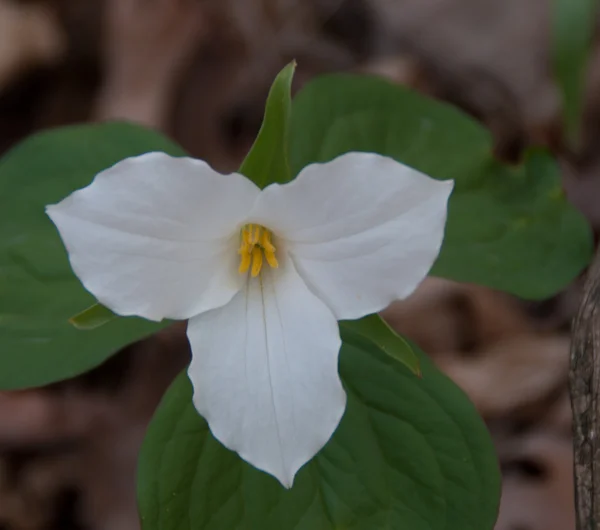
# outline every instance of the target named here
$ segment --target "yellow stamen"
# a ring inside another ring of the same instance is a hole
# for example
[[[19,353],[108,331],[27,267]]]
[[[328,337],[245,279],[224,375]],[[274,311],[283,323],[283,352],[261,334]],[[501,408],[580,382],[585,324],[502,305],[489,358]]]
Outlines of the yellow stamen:
[[[238,269],[240,274],[244,274],[245,273],[249,270],[251,262],[251,256],[250,252],[242,251],[242,249],[241,248],[239,252],[241,256],[241,257],[239,269]]]
[[[261,236],[260,243],[260,244],[265,251],[265,252],[269,252],[271,253],[275,252],[275,248],[272,244],[270,239],[271,237],[271,233],[266,230],[264,230]]]
[[[274,251],[267,251],[266,248],[264,252],[266,260],[270,267],[274,268],[278,268],[278,261],[275,255]]]
[[[250,252],[251,248],[247,240],[247,236],[246,238],[244,232],[242,235],[242,241],[239,249],[238,252],[241,256]]]
[[[256,245],[260,240],[261,231],[261,227],[258,225],[256,225],[254,231],[254,235],[252,239],[252,243]]]
[[[240,247],[238,251],[240,257],[239,274],[245,274],[250,270],[251,277],[257,277],[261,272],[265,260],[271,268],[278,268],[278,261],[276,257],[276,248],[271,241],[272,233],[263,226],[255,224],[248,224],[242,228]]]
[[[262,267],[263,261],[263,254],[260,247],[254,246],[252,253],[252,264],[251,273],[252,277],[257,277],[260,272]]]

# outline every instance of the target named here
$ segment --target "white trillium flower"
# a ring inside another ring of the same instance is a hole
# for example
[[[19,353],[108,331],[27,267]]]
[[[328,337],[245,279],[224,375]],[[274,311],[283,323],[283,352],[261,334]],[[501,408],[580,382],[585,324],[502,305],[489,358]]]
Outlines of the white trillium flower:
[[[188,374],[194,388],[194,405],[208,423],[214,436],[252,465],[271,474],[289,489],[298,470],[328,442],[345,411],[346,396],[338,375],[338,357],[341,343],[337,320],[356,319],[381,310],[394,300],[408,297],[427,274],[439,252],[444,233],[448,200],[454,181],[437,181],[387,157],[369,153],[347,153],[327,163],[307,166],[294,180],[284,185],[273,184],[262,190],[241,174],[219,174],[203,161],[155,152],[122,161],[97,175],[91,184],[46,209],[67,247],[72,268],[87,290],[112,311],[122,316],[133,315],[156,321],[163,319],[189,319],[187,333],[193,355]]]

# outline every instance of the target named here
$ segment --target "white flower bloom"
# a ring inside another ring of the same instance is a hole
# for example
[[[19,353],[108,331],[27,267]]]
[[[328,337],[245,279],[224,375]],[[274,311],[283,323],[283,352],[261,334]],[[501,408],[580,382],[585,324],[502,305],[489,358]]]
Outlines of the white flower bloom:
[[[408,297],[427,274],[439,252],[444,233],[448,199],[454,182],[434,180],[389,158],[369,153],[347,153],[328,163],[309,165],[288,185],[273,184],[262,190],[240,174],[221,175],[202,161],[151,153],[124,160],[97,175],[92,184],[46,209],[65,243],[73,270],[98,301],[120,315],[136,315],[150,320],[189,319],[187,332],[193,357],[188,373],[194,387],[194,405],[206,419],[214,436],[252,465],[275,476],[285,487],[291,487],[296,472],[324,446],[335,430],[345,410],[346,396],[338,375],[338,355],[341,344],[337,320],[354,319],[382,310],[393,300]]]

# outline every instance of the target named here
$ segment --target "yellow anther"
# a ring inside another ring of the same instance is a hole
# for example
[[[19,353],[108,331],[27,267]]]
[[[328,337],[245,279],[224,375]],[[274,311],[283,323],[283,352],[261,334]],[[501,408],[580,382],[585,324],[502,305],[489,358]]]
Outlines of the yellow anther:
[[[251,255],[250,251],[242,251],[242,249],[240,249],[239,253],[241,257],[240,265],[238,270],[240,274],[244,274],[245,273],[249,270],[251,262]]]
[[[242,232],[242,241],[247,247],[251,247],[253,243],[252,238],[252,225],[249,225],[243,229]]]
[[[261,235],[260,244],[265,251],[265,253],[274,253],[276,249],[275,248],[272,244],[270,240],[271,236],[270,234],[271,233],[266,230],[264,230]]]
[[[262,268],[263,260],[263,254],[259,246],[254,246],[252,253],[252,264],[251,273],[252,277],[257,277],[260,272]]]
[[[260,273],[265,260],[271,268],[278,268],[278,261],[275,254],[276,248],[271,241],[272,235],[270,231],[261,225],[253,224],[248,224],[242,228],[240,247],[238,251],[240,258],[239,274],[245,274],[250,270],[251,277],[257,277]]]
[[[264,252],[266,260],[270,267],[274,268],[278,268],[278,261],[275,255],[274,251],[267,251],[265,248]]]
[[[256,245],[256,244],[260,242],[261,234],[261,227],[258,225],[256,225],[254,229],[254,233],[252,239],[252,243]]]

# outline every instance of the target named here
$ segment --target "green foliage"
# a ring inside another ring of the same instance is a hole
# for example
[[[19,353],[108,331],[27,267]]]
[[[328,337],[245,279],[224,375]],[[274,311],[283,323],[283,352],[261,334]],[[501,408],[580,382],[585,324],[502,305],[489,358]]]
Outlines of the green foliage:
[[[562,95],[564,120],[570,140],[576,146],[579,139],[581,117],[584,103],[586,76],[586,70],[591,52],[593,34],[596,22],[598,6],[598,0],[553,0],[553,55],[555,75]]]
[[[376,314],[353,321],[349,321],[339,322],[342,330],[349,329],[355,333],[361,334],[376,344],[380,349],[391,357],[405,365],[412,373],[420,377],[421,373],[419,359],[409,342],[399,335],[384,321]]]
[[[487,130],[456,109],[380,79],[339,74],[319,78],[308,85],[295,97],[292,116],[290,160],[294,174],[310,163],[328,161],[348,151],[368,151],[390,156],[435,178],[455,180],[455,188],[450,200],[448,221],[443,248],[431,274],[459,281],[477,283],[528,298],[543,298],[553,295],[576,277],[590,261],[593,247],[590,229],[582,216],[566,200],[562,192],[557,165],[549,155],[540,151],[529,152],[522,166],[513,167],[502,164],[493,158],[491,137]]]
[[[144,530],[227,529],[291,529],[378,528],[422,530],[492,530],[497,514],[500,478],[489,435],[470,402],[419,350],[391,331],[376,315],[341,324],[340,374],[348,395],[348,406],[339,428],[324,449],[298,473],[294,487],[286,491],[274,478],[254,469],[218,443],[192,405],[190,383],[184,374],[173,384],[151,425],[140,461],[139,494]],[[371,151],[388,155],[439,179],[455,179],[455,190],[451,198],[446,240],[432,273],[459,281],[479,283],[528,297],[548,297],[572,280],[589,261],[592,249],[591,233],[582,217],[567,203],[560,189],[557,165],[547,153],[531,150],[518,168],[504,165],[493,158],[489,132],[456,110],[381,80],[347,75],[328,76],[312,82],[291,105],[290,86],[295,66],[292,62],[277,77],[270,93],[261,130],[240,171],[263,187],[273,182],[285,182],[308,163],[327,161],[347,151]],[[132,125],[106,124],[67,128],[34,136],[10,152],[0,163],[0,388],[16,388],[39,385],[76,375],[95,366],[122,347],[164,326],[134,318],[118,318],[93,300],[72,273],[60,238],[43,208],[91,182],[94,175],[123,158],[155,150],[183,156],[183,150],[160,135]]]
[[[348,396],[347,410],[334,436],[321,452],[300,471],[291,490],[284,490],[275,479],[253,468],[212,438],[206,422],[196,413],[191,400],[192,387],[183,373],[169,390],[151,424],[140,458],[138,488],[143,530],[258,530],[323,530],[330,529],[491,530],[496,520],[500,487],[500,475],[488,433],[468,399],[419,352],[424,378],[418,379],[402,365],[389,357],[362,333],[355,332],[350,322],[342,327],[343,346],[341,351],[340,371]]]
[[[0,353],[0,389],[10,389],[37,386],[74,376],[95,367],[123,346],[141,338],[158,329],[160,325],[135,318],[115,319],[100,328],[82,332],[69,323],[69,318],[94,303],[94,298],[86,292],[71,270],[63,244],[54,226],[44,211],[46,205],[58,202],[75,190],[88,185],[97,173],[124,158],[155,150],[165,151],[173,155],[183,155],[181,148],[160,135],[140,127],[119,123],[70,127],[33,136],[8,153],[0,162]]]
[[[290,181],[291,176],[288,159],[289,129],[291,110],[291,86],[296,65],[295,61],[287,65],[277,76],[270,90],[265,109],[265,115],[258,135],[251,149],[240,168],[240,173],[252,180],[257,185],[262,188],[274,182],[283,183]]]

